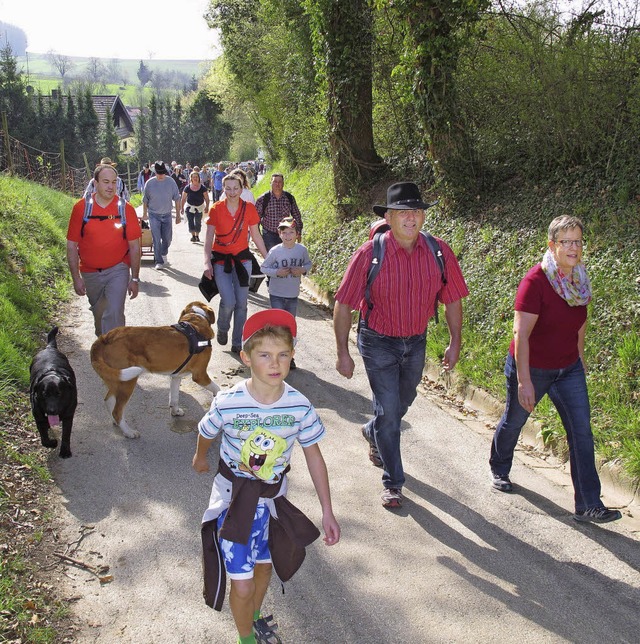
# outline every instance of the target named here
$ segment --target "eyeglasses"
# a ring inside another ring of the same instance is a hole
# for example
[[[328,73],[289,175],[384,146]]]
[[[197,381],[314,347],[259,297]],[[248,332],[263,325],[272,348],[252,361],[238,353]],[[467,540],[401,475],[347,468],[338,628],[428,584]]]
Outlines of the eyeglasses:
[[[582,240],[554,240],[556,244],[560,244],[564,249],[568,249],[575,246],[577,248],[582,248],[586,247],[586,241]]]

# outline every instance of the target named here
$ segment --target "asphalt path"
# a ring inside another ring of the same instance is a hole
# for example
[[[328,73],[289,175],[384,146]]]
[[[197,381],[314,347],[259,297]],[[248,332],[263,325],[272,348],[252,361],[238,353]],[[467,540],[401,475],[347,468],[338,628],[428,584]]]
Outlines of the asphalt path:
[[[274,578],[263,606],[279,623],[284,643],[552,642],[638,642],[640,630],[640,556],[638,524],[626,512],[623,521],[607,526],[579,525],[571,518],[572,491],[566,471],[520,448],[512,474],[518,491],[510,495],[491,490],[487,463],[491,434],[490,421],[451,407],[426,392],[420,394],[405,419],[402,446],[407,477],[405,506],[399,511],[386,511],[380,504],[381,472],[370,464],[359,427],[370,418],[371,404],[365,373],[355,347],[356,373],[348,382],[335,372],[335,351],[330,312],[306,295],[298,309],[297,369],[287,379],[313,402],[327,427],[327,435],[320,445],[328,465],[335,513],[343,531],[340,543],[330,548],[317,540],[309,549],[302,569],[283,589]],[[234,643],[236,635],[227,601],[221,614],[207,608],[202,598],[199,522],[208,502],[213,473],[198,475],[191,468],[198,422],[211,403],[211,393],[184,379],[180,398],[186,416],[172,419],[168,407],[168,377],[143,375],[127,408],[128,423],[142,435],[128,440],[111,422],[103,402],[104,387],[88,361],[94,333],[86,299],[76,298],[61,325],[59,342],[77,373],[80,401],[72,437],[73,458],[62,460],[52,453],[49,462],[59,491],[60,551],[85,565],[59,564],[58,581],[78,627],[73,642],[190,643]],[[185,303],[202,299],[196,286],[202,271],[203,244],[192,244],[185,223],[175,226],[169,269],[154,271],[152,258],[143,258],[139,297],[127,303],[127,324],[157,326],[175,323]],[[289,497],[319,525],[320,511],[300,448],[295,448]],[[215,345],[208,373],[224,389],[249,375],[229,347]],[[250,294],[250,313],[269,306],[265,283],[257,294]],[[209,451],[212,470],[217,462],[217,449]]]

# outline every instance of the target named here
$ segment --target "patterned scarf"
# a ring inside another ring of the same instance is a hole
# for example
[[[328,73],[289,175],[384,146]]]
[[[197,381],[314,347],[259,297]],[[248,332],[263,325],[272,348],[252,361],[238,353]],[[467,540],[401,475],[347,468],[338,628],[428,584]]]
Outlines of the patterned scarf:
[[[559,271],[553,253],[548,248],[541,262],[541,267],[549,281],[555,292],[567,302],[571,306],[583,306],[588,304],[592,298],[592,294],[591,285],[584,265],[581,261],[572,271],[572,275],[568,277],[563,274]]]

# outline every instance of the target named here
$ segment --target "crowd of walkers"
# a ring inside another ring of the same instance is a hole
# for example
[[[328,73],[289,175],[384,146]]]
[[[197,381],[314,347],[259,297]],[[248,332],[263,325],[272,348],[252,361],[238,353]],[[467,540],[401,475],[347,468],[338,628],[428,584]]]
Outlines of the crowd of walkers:
[[[283,534],[270,538],[272,507],[283,517],[289,456],[295,440],[301,444],[322,509],[325,543],[332,545],[340,540],[340,529],[332,511],[326,467],[317,444],[326,431],[312,404],[284,380],[295,367],[296,313],[301,278],[313,265],[302,242],[303,220],[294,196],[284,190],[284,175],[272,173],[269,190],[256,199],[250,189],[265,166],[254,163],[194,166],[158,161],[141,169],[138,186],[143,192],[143,221],[148,219],[153,239],[155,269],[167,269],[175,208],[175,224],[186,214],[192,242],[199,243],[204,217],[203,273],[199,288],[208,301],[220,294],[216,335],[217,344],[227,346],[251,371],[251,377],[216,395],[209,412],[200,422],[193,468],[198,472],[208,472],[207,452],[215,437],[222,435],[219,470],[203,520],[205,599],[219,610],[225,591],[219,582],[221,566],[231,581],[231,607],[240,643],[281,642],[275,631],[278,625],[259,611],[274,567],[283,580],[297,571],[297,563],[283,576],[276,561],[302,561],[298,543],[295,558]],[[464,298],[470,294],[456,256],[446,242],[422,231],[426,210],[436,205],[424,200],[416,183],[402,182],[389,186],[385,203],[372,206],[377,217],[368,240],[354,252],[335,296],[333,316],[338,374],[350,380],[355,368],[349,339],[354,311],[358,311],[357,344],[372,393],[372,418],[358,429],[368,444],[368,460],[382,471],[382,506],[392,510],[403,507],[405,478],[401,452],[401,422],[416,397],[425,362],[427,327],[442,303],[450,338],[442,358],[443,371],[453,370],[461,355]],[[582,257],[585,244],[583,222],[566,213],[550,222],[544,256],[524,276],[515,295],[513,337],[505,365],[507,404],[492,441],[489,461],[490,483],[497,492],[511,493],[516,488],[510,478],[515,448],[525,421],[543,396],[548,395],[556,407],[567,433],[576,522],[607,523],[621,519],[621,511],[604,506],[595,460],[584,351],[591,286]],[[68,261],[76,294],[89,298],[97,336],[124,324],[125,295],[138,296],[141,228],[111,159],[102,158],[82,199],[74,205],[67,237]],[[270,308],[247,317],[248,296],[255,273],[267,276]],[[320,533],[307,521],[309,545]],[[264,260],[259,266],[249,246],[251,241]],[[292,506],[299,522],[307,519]]]

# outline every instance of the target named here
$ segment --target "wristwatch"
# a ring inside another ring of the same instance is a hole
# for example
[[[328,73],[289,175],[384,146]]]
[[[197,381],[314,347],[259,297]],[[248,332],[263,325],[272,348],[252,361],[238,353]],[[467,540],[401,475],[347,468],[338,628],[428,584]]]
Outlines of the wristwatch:
[[[139,283],[141,279],[133,277],[129,280],[136,283]]]

